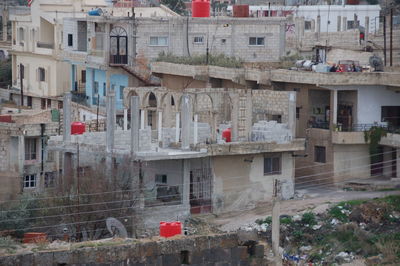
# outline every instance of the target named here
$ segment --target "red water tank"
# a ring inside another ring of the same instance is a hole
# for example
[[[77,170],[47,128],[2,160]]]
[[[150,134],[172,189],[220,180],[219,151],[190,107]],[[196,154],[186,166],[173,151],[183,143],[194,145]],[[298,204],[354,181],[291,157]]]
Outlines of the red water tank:
[[[74,135],[81,134],[85,133],[85,123],[79,122],[75,122],[71,123],[71,135]]]
[[[210,17],[210,1],[208,0],[193,0],[192,3],[192,17]]]
[[[223,130],[222,135],[222,139],[226,141],[224,142],[231,142],[231,128],[230,128]]]
[[[249,17],[249,5],[233,5],[233,17]]]
[[[169,237],[170,237],[181,234],[182,227],[181,222],[160,222],[160,236],[168,238]]]

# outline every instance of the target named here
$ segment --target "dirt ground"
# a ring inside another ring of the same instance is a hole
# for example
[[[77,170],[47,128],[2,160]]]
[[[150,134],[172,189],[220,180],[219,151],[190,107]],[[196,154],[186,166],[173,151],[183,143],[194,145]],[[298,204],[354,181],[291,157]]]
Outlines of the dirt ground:
[[[312,211],[315,213],[322,213],[333,203],[357,199],[369,199],[391,195],[400,195],[400,191],[346,191],[332,187],[332,188],[307,189],[301,190],[296,190],[297,198],[290,200],[282,201],[280,206],[281,214],[295,215],[300,214],[306,211]],[[255,208],[251,210],[245,210],[227,214],[220,215],[215,217],[208,217],[207,221],[218,226],[219,226],[221,231],[232,231],[250,224],[252,224],[258,219],[263,219],[272,214],[272,203],[268,202],[259,205]]]

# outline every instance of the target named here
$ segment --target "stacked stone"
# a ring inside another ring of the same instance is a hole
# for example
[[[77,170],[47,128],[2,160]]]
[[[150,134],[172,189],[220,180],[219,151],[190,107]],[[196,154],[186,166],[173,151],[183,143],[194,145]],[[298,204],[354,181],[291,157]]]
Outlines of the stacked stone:
[[[292,138],[291,132],[286,124],[277,123],[277,121],[259,121],[253,125],[251,135],[251,140],[258,142],[275,142],[279,144],[286,143],[290,142]]]

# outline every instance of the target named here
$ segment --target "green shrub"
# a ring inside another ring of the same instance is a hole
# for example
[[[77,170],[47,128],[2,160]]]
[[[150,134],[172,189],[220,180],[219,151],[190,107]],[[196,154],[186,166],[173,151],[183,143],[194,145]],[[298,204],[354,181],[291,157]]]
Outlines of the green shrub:
[[[303,214],[301,221],[303,224],[307,224],[311,226],[316,225],[317,223],[314,213],[310,212],[307,212]]]
[[[284,217],[280,219],[280,222],[281,224],[285,224],[289,225],[293,223],[293,221],[291,217]]]
[[[329,213],[330,217],[335,218],[343,222],[347,222],[349,220],[346,214],[342,213],[342,209],[337,206],[335,206],[329,210]]]

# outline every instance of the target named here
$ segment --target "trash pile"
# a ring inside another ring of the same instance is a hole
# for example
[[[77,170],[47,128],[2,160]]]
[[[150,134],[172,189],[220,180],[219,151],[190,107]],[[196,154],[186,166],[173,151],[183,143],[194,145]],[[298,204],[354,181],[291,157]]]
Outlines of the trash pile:
[[[290,265],[295,265],[299,263],[306,263],[310,265],[326,265],[348,263],[361,259],[368,265],[387,264],[400,264],[400,196],[389,196],[381,199],[367,200],[354,200],[340,203],[331,207],[324,213],[316,214],[311,211],[292,216],[286,215],[280,215],[280,245],[282,249],[282,258]],[[254,224],[249,226],[257,229],[261,237],[271,243],[271,216],[258,221]]]

